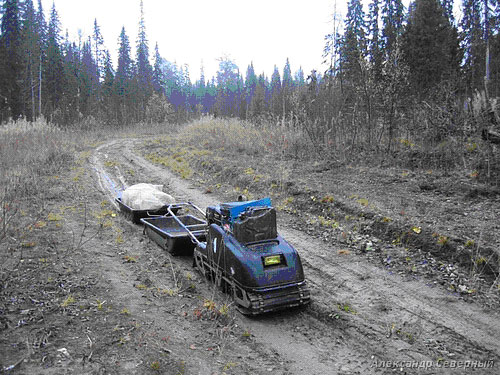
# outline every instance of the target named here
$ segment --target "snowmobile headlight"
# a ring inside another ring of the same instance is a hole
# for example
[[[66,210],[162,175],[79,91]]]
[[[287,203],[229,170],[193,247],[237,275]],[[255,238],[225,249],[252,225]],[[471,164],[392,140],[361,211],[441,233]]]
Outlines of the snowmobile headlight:
[[[265,256],[264,259],[264,266],[270,266],[277,265],[281,264],[281,255],[274,255],[270,256]]]

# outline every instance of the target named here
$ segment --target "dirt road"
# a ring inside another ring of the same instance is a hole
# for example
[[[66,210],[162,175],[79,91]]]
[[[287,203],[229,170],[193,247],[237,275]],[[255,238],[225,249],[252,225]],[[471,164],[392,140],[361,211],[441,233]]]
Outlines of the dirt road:
[[[105,250],[92,252],[97,264],[103,269],[109,282],[110,293],[127,302],[131,315],[148,323],[148,331],[175,338],[178,344],[175,355],[183,359],[185,373],[210,374],[218,371],[230,373],[317,374],[372,374],[396,371],[411,374],[472,373],[497,374],[500,366],[500,317],[498,311],[487,310],[477,303],[470,303],[442,288],[439,283],[389,271],[382,265],[348,251],[334,240],[324,241],[298,230],[279,217],[279,231],[298,251],[302,258],[313,301],[306,310],[284,312],[257,318],[248,318],[235,313],[232,323],[233,330],[226,338],[223,358],[214,356],[210,345],[214,330],[203,331],[208,325],[213,328],[214,321],[199,322],[183,318],[182,313],[194,307],[196,298],[213,298],[222,301],[228,298],[192,271],[190,259],[181,257],[172,259],[173,265],[196,284],[196,292],[189,297],[189,291],[170,298],[158,298],[137,288],[139,282],[149,288],[162,288],[171,280],[165,280],[165,272],[171,268],[170,257],[144,238],[140,227],[125,223],[124,241],[119,255]],[[137,182],[148,182],[164,185],[164,190],[180,201],[191,201],[203,208],[224,199],[211,193],[206,193],[174,175],[166,169],[153,164],[134,151],[136,145],[143,140],[123,139],[106,143],[97,148],[90,159],[89,167],[97,177],[96,184],[112,205],[118,190]],[[130,264],[124,264],[122,254],[132,254],[139,259],[148,259],[148,263],[134,262],[134,272],[124,272]],[[153,269],[155,264],[160,266],[160,270]]]

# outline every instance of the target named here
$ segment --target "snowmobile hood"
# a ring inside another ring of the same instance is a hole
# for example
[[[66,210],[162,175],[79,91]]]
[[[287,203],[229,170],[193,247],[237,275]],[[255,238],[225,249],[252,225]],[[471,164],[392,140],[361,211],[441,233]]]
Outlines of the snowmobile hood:
[[[231,234],[226,237],[226,245],[232,256],[228,256],[228,259],[233,258],[229,263],[233,270],[229,270],[233,277],[242,287],[251,288],[265,288],[301,282],[304,280],[304,275],[303,270],[299,256],[295,249],[291,246],[279,235],[274,239],[243,245],[237,241]]]

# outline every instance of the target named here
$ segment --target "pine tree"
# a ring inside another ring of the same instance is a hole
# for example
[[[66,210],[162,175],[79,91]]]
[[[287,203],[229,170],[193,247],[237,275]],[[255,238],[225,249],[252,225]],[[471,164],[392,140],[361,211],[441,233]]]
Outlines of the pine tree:
[[[163,84],[163,77],[162,66],[163,60],[159,52],[158,42],[155,46],[154,66],[153,68],[152,83],[154,91],[159,94],[163,94],[164,93]]]
[[[295,74],[294,81],[294,85],[297,87],[301,87],[305,85],[305,80],[304,73],[302,67],[299,67],[299,68]]]
[[[113,65],[109,51],[105,49],[104,56],[104,77],[102,85],[102,111],[105,122],[109,124],[114,123],[115,119],[113,115],[113,98],[114,72]]]
[[[274,67],[273,73],[271,77],[270,88],[270,106],[271,112],[277,116],[282,115],[282,87],[280,74],[278,69],[276,65]]]
[[[485,73],[484,63],[485,47],[483,36],[483,30],[481,21],[482,5],[482,0],[463,0],[462,7],[463,16],[460,23],[464,54],[465,54],[464,68],[466,79],[466,85],[470,96],[474,90],[484,88],[483,81]]]
[[[38,0],[38,6],[36,16],[36,32],[39,37],[39,50],[38,83],[37,89],[38,95],[37,94],[38,99],[37,114],[42,116],[42,103],[44,98],[42,96],[42,89],[44,85],[44,67],[46,63],[47,41],[47,26],[43,9],[41,0]]]
[[[282,97],[283,105],[282,112],[285,117],[291,110],[291,99],[293,88],[293,81],[290,64],[288,57],[283,70],[282,89]]]
[[[210,113],[215,114],[215,106],[217,91],[217,89],[214,76],[212,79],[207,82],[206,87],[205,95],[202,104],[205,111]]]
[[[206,85],[206,80],[204,70],[203,62],[201,63],[200,72],[200,78],[199,83],[200,81],[200,87],[205,87]]]
[[[75,123],[80,116],[79,97],[80,90],[78,77],[80,64],[79,59],[79,51],[75,44],[70,42],[67,34],[63,49],[64,53],[64,80],[63,93],[61,103],[61,108],[63,120],[65,124]]]
[[[382,46],[385,53],[385,61],[389,61],[391,55],[393,55],[397,47],[397,43],[403,31],[404,21],[404,7],[401,0],[382,0],[382,19],[383,23],[382,38]]]
[[[45,114],[46,117],[53,117],[54,122],[60,122],[63,120],[59,117],[60,113],[60,101],[63,95],[64,77],[61,73],[64,69],[63,64],[63,58],[61,50],[61,31],[59,17],[54,3],[51,9],[51,14],[48,27],[47,38],[47,44],[45,74],[44,96],[47,104]]]
[[[39,65],[40,55],[40,46],[41,40],[37,30],[36,19],[36,12],[34,8],[32,0],[25,0],[24,9],[24,16],[22,28],[22,45],[23,67],[23,86],[22,91],[24,107],[23,105],[23,112],[28,120],[33,120],[37,115],[38,91],[37,92],[40,64]]]
[[[368,45],[369,43],[368,52],[372,71],[374,77],[376,81],[380,81],[381,77],[383,57],[383,53],[381,43],[379,26],[380,20],[380,0],[373,0],[369,5],[369,19],[368,23],[369,31],[369,36],[370,34]]]
[[[102,107],[101,88],[101,82],[103,78],[104,74],[105,55],[104,44],[104,40],[102,36],[101,31],[96,18],[94,21],[92,39],[92,48],[93,58],[95,65],[95,70],[94,77],[96,78],[95,89],[95,99],[97,103],[96,110],[96,114],[98,118]]]
[[[95,62],[97,71],[97,76],[101,79],[104,73],[104,61],[105,57],[104,44],[104,40],[101,33],[99,25],[97,23],[97,19],[95,19],[94,22],[92,39],[93,53],[93,58]]]
[[[168,61],[165,61],[162,68],[163,72],[163,76],[165,87],[165,91],[168,101],[173,104],[176,110],[179,109],[183,102],[181,91],[181,89],[178,78],[178,68],[176,64]]]
[[[42,0],[38,0],[38,5],[37,9],[36,16],[37,34],[38,33],[40,37],[42,42],[40,48],[42,49],[45,47],[47,34],[47,24],[45,18],[45,16],[42,4]]]
[[[429,95],[432,89],[436,88],[441,82],[453,79],[455,81],[459,70],[458,43],[455,32],[438,0],[416,0],[410,12],[408,24],[403,36],[403,50],[406,63],[410,70],[410,80],[413,88],[422,98]]]
[[[195,104],[197,114],[204,113],[208,112],[209,109],[204,108],[204,100],[207,89],[206,88],[206,84],[203,64],[202,62],[200,70],[200,79],[196,81],[196,82],[193,88],[193,97]]]
[[[341,40],[340,53],[340,74],[345,83],[349,85],[356,86],[361,78],[360,64],[360,60],[364,59],[366,55],[366,33],[365,16],[362,5],[361,0],[350,0],[348,4],[348,10],[345,22],[344,36]]]
[[[267,93],[267,81],[263,73],[258,76],[254,97],[253,95],[252,100],[250,107],[250,112],[252,117],[256,117],[262,115],[266,112],[267,108],[267,97],[266,99]]]
[[[0,37],[0,112],[1,120],[5,120],[9,117],[16,119],[22,115],[23,106],[22,102],[21,88],[19,82],[22,78],[22,56],[20,52],[22,44],[21,33],[20,10],[18,0],[5,0],[3,7],[3,14],[0,28],[1,32]]]
[[[188,111],[188,112],[194,109],[195,104],[194,101],[194,95],[192,95],[192,85],[189,70],[189,66],[185,63],[182,70],[182,92],[184,99],[185,106]]]
[[[83,43],[81,54],[81,62],[79,78],[80,78],[80,110],[84,117],[90,116],[90,115],[94,116],[97,114],[98,106],[98,92],[99,78],[97,74],[98,71],[94,57],[91,37]]]
[[[244,86],[245,86],[245,117],[248,118],[249,116],[250,105],[254,96],[257,85],[257,78],[252,61],[247,68]]]
[[[152,93],[152,68],[149,61],[149,51],[148,42],[146,34],[144,15],[143,1],[141,0],[140,5],[140,13],[141,13],[139,25],[139,32],[137,41],[136,74],[136,78],[138,86],[138,106],[139,114],[138,112],[139,119],[143,119],[145,116],[146,105]]]
[[[131,95],[133,72],[133,62],[130,55],[130,43],[124,27],[122,28],[119,38],[118,64],[114,82],[114,99],[115,116],[116,120],[119,124],[127,122],[130,120],[129,112],[131,108],[127,106],[132,100]]]

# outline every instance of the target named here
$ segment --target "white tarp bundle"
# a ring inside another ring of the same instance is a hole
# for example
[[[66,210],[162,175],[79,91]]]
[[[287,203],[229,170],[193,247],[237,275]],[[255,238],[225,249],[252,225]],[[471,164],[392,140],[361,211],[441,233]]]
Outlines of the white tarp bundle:
[[[143,183],[133,185],[124,190],[122,194],[122,202],[130,208],[138,210],[155,210],[159,209],[165,205],[174,203],[174,198],[170,195],[162,191],[163,185],[155,185]]]

